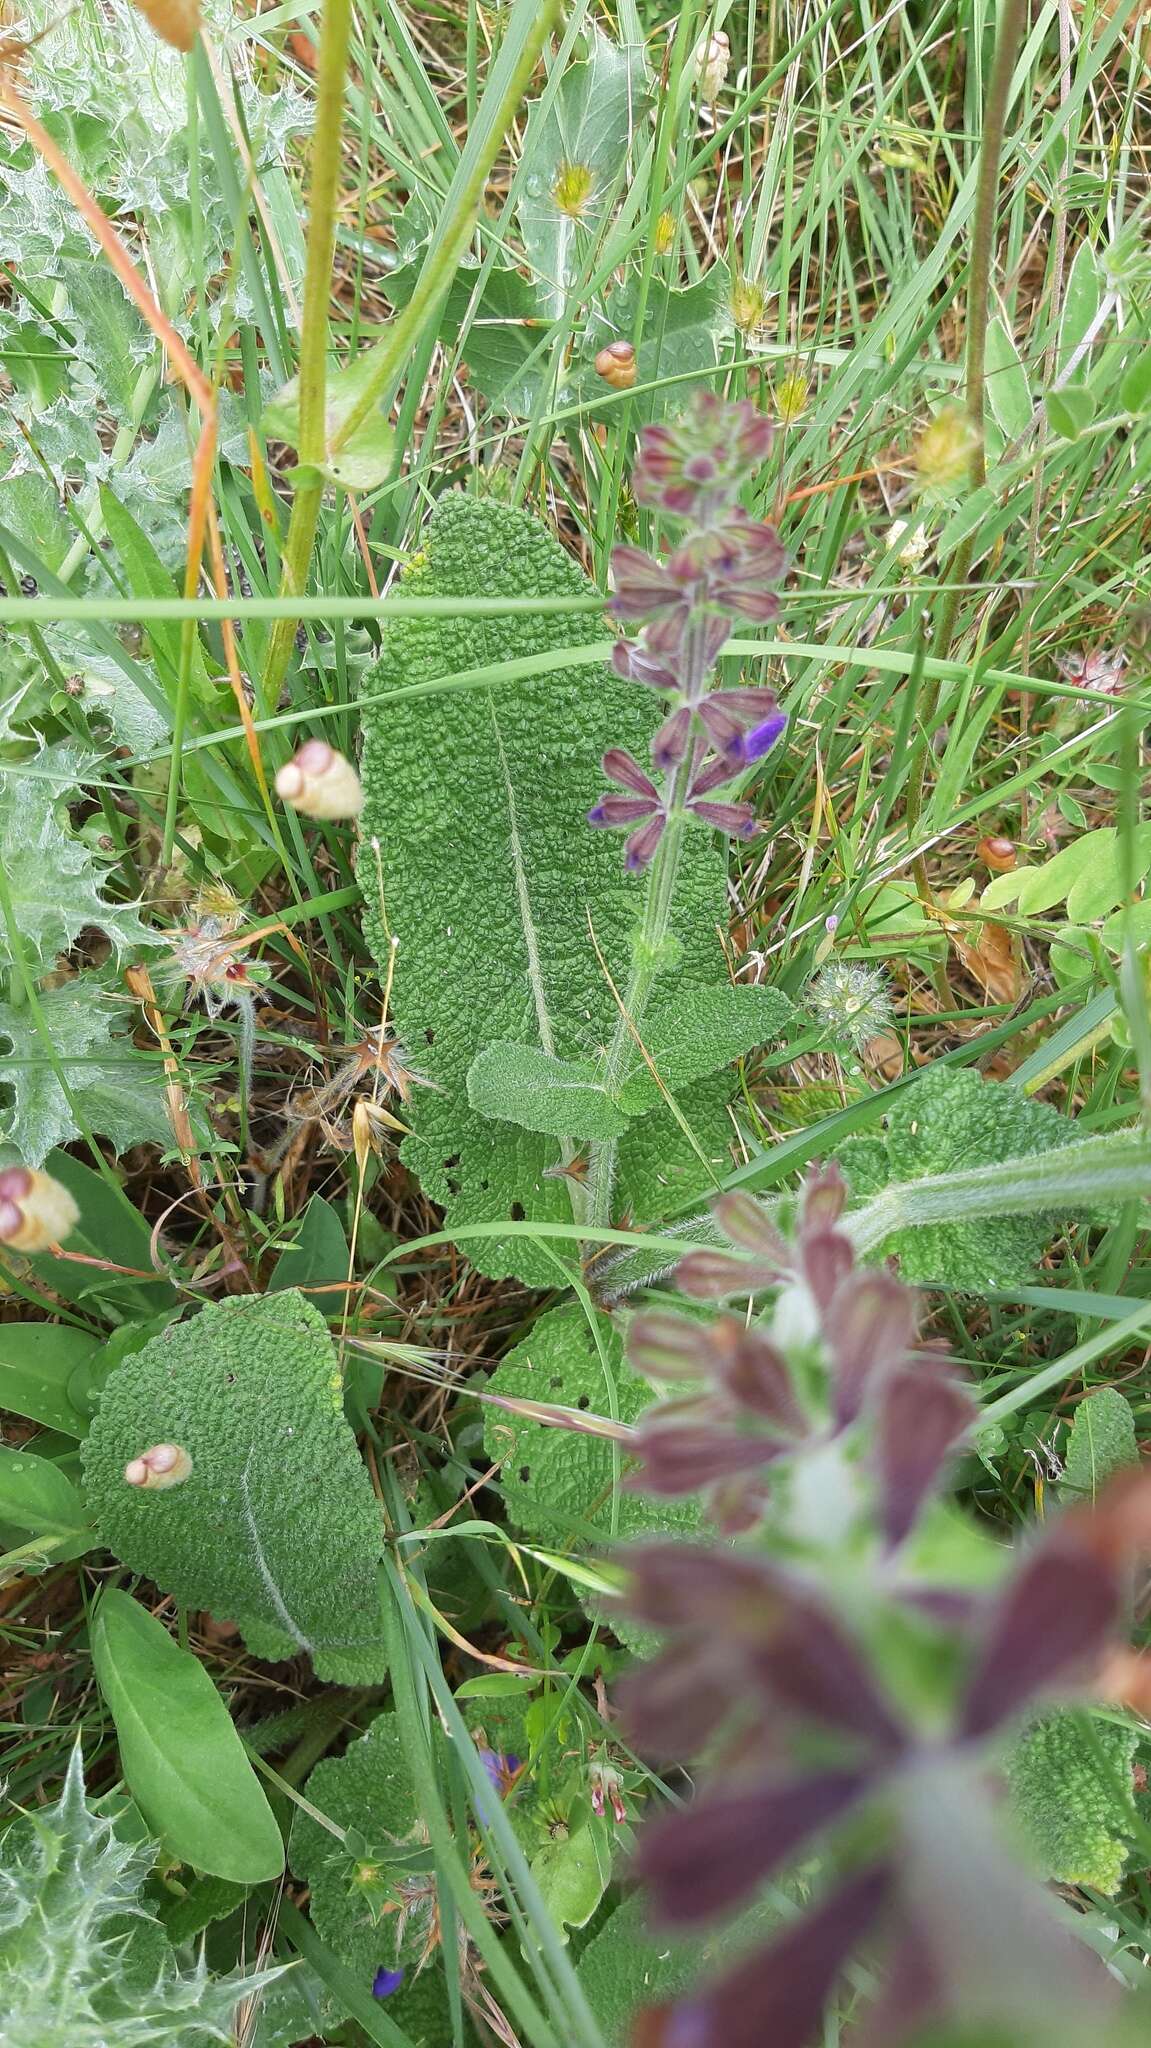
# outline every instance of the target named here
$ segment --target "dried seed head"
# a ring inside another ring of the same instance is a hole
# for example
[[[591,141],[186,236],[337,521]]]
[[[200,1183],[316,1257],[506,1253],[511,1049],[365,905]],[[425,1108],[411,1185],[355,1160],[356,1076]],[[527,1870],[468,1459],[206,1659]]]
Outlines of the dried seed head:
[[[594,171],[589,165],[565,161],[559,165],[552,189],[552,197],[558,209],[573,219],[581,219],[586,212],[595,188],[596,180]]]
[[[717,30],[710,35],[701,36],[692,56],[701,97],[706,102],[714,102],[723,87],[730,64],[730,41],[724,30]]]
[[[733,321],[737,330],[746,336],[754,335],[763,325],[768,307],[768,292],[763,285],[737,275],[732,282],[730,293],[730,308]]]
[[[808,378],[797,370],[786,373],[777,380],[773,393],[776,412],[782,424],[790,424],[800,417],[806,408],[810,390]]]
[[[278,794],[291,807],[306,816],[326,820],[342,819],[357,816],[362,806],[363,792],[357,772],[348,759],[324,741],[316,739],[306,742],[277,774],[275,786]]]
[[[978,446],[978,434],[968,415],[958,406],[947,406],[940,410],[924,430],[914,450],[914,462],[921,484],[926,490],[950,493],[969,478],[972,458]]]
[[[628,390],[634,387],[637,378],[636,355],[632,343],[622,340],[617,340],[602,348],[595,357],[594,366],[597,374],[615,390]]]
[[[124,1469],[124,1478],[127,1484],[136,1488],[156,1491],[169,1489],[185,1482],[192,1472],[192,1459],[183,1447],[168,1443],[161,1443],[146,1450],[128,1462]]]
[[[78,1221],[79,1211],[70,1193],[62,1184],[43,1172],[17,1164],[0,1172],[0,1245],[25,1253],[43,1252],[67,1237]]]

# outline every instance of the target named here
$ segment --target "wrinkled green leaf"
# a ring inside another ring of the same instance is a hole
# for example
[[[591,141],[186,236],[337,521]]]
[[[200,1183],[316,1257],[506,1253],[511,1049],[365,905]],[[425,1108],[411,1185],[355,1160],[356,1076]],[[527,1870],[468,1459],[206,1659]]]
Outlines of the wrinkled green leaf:
[[[126,1593],[110,1587],[101,1597],[91,1628],[91,1650],[97,1681],[115,1722],[124,1778],[143,1814],[170,1854],[200,1870],[245,1886],[278,1876],[283,1867],[283,1846],[275,1818],[225,1706],[207,1671],[190,1651],[180,1648],[164,1627]]]
[[[498,1041],[481,1050],[468,1072],[467,1089],[469,1102],[482,1116],[519,1125],[523,1129],[583,1140],[615,1138],[627,1128],[628,1118],[610,1099],[592,1061],[563,1061],[535,1046]]]
[[[788,997],[769,987],[724,983],[712,988],[688,988],[652,1005],[640,1033],[646,1052],[665,1087],[675,1090],[722,1069],[741,1056],[779,1036],[794,1012]],[[659,1083],[646,1063],[638,1065],[621,1090],[619,1101],[630,1115],[640,1114],[660,1101]]]
[[[103,1541],[131,1568],[145,1574],[187,1606],[236,1620],[253,1654],[273,1662],[305,1651],[321,1677],[345,1684],[376,1684],[386,1671],[376,1581],[384,1534],[379,1507],[343,1409],[343,1381],[324,1319],[297,1292],[237,1297],[204,1308],[192,1320],[170,1327],[118,1363],[107,1380],[83,1453],[87,1497]],[[183,1483],[158,1491],[126,1485],[124,1465],[155,1443],[174,1443],[188,1451],[192,1471]]]

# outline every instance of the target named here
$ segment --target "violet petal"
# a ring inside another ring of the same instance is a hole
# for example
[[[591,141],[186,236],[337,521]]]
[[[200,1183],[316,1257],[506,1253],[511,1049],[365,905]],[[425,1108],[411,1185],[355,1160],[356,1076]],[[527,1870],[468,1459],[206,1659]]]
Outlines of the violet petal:
[[[867,1787],[870,1779],[861,1772],[828,1771],[809,1776],[749,1785],[723,1794],[704,1795],[683,1810],[646,1824],[640,1839],[638,1873],[652,1890],[654,1910],[662,1922],[684,1926],[728,1911],[795,1854],[810,1837],[844,1813]]]

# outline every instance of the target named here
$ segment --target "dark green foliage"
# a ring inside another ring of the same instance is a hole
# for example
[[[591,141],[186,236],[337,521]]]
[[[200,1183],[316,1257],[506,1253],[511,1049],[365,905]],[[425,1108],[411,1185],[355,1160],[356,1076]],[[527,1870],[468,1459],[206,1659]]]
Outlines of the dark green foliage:
[[[253,1654],[273,1661],[307,1650],[320,1676],[338,1683],[371,1684],[384,1676],[385,1660],[378,1624],[376,1571],[383,1526],[370,1481],[343,1413],[342,1382],[323,1318],[293,1290],[265,1297],[239,1297],[204,1308],[194,1319],[169,1327],[117,1367],[108,1380],[83,1456],[88,1497],[102,1539],[122,1560],[191,1607],[236,1620]],[[157,1442],[186,1448],[193,1462],[188,1480],[163,1492],[127,1485],[124,1465]]]
[[[970,1069],[931,1068],[900,1094],[887,1117],[883,1137],[849,1137],[836,1151],[855,1202],[862,1202],[890,1185],[948,1172],[1001,1163],[1007,1158],[1043,1152],[1072,1141],[1078,1135],[1071,1121],[1012,1086],[986,1082]],[[897,1255],[903,1276],[912,1282],[941,1282],[975,1291],[1011,1287],[1028,1279],[1059,1226],[1059,1218],[1020,1215],[896,1230],[873,1254],[877,1258]]]
[[[485,1449],[501,1466],[500,1482],[509,1516],[526,1537],[550,1548],[579,1549],[590,1541],[604,1543],[653,1530],[694,1530],[700,1518],[694,1502],[659,1500],[615,1485],[618,1447],[600,1436],[574,1434],[490,1407],[485,1410]],[[597,1317],[594,1335],[579,1303],[564,1303],[541,1316],[529,1336],[506,1357],[488,1383],[489,1391],[507,1397],[566,1406],[631,1424],[653,1402],[652,1388],[624,1360],[619,1332],[606,1315]],[[613,1605],[601,1607],[603,1621],[630,1647],[649,1650],[653,1639]],[[617,1461],[621,1475],[627,1468],[626,1459]]]

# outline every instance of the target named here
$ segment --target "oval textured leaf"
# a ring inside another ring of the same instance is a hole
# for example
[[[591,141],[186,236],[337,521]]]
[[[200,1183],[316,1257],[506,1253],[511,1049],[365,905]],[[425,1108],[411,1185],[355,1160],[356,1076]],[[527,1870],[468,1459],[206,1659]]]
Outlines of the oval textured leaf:
[[[255,1884],[278,1876],[284,1865],[283,1845],[277,1823],[224,1704],[207,1673],[191,1652],[181,1648],[161,1625],[127,1594],[112,1588],[102,1595],[91,1629],[91,1649],[98,1683],[116,1727],[124,1779],[148,1822],[170,1854],[204,1872],[242,1884]]]

